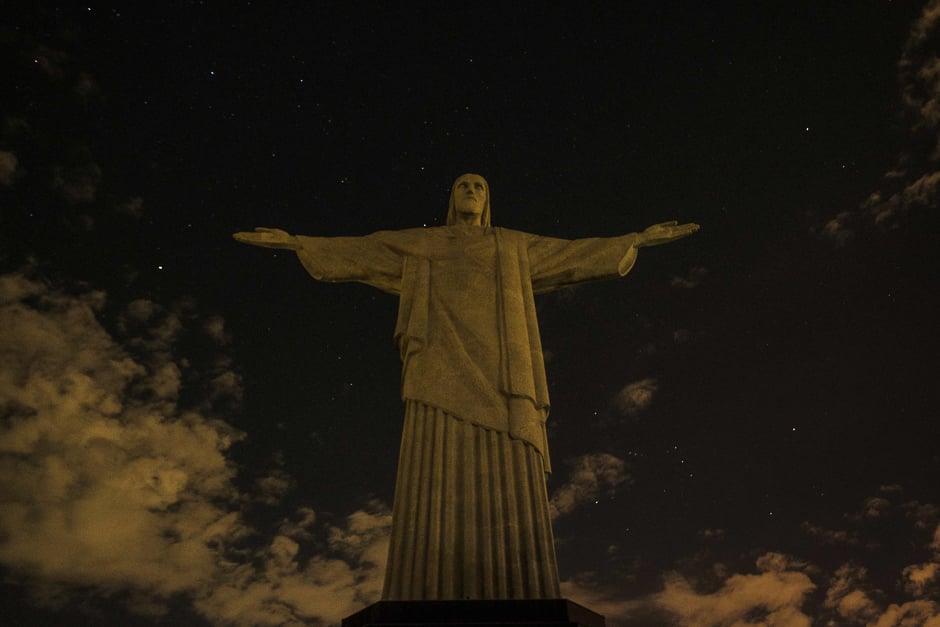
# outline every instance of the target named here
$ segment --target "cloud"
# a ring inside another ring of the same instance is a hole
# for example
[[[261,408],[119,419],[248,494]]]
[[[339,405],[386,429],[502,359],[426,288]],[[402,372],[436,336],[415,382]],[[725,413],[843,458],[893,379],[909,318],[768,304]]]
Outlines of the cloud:
[[[896,188],[900,184],[900,190],[875,192],[862,206],[879,224],[890,224],[901,215],[913,208],[932,209],[936,207],[940,182],[940,61],[935,52],[940,41],[940,1],[932,0],[925,5],[921,15],[914,23],[898,65],[902,99],[910,120],[911,133],[915,145],[923,146],[923,150],[912,150],[900,156],[898,169],[885,176],[885,183]]]
[[[876,518],[881,518],[887,513],[891,506],[891,502],[886,499],[879,497],[870,497],[865,502],[865,507],[864,516],[871,519]]]
[[[940,563],[934,562],[908,566],[903,569],[902,574],[905,589],[913,596],[917,597],[925,595],[928,585],[937,580],[938,573],[940,573]]]
[[[204,326],[205,332],[219,344],[222,345],[229,343],[230,339],[225,329],[225,320],[220,316],[211,316],[206,322]]]
[[[291,491],[294,487],[295,483],[292,477],[284,471],[276,469],[268,474],[255,480],[255,485],[257,494],[256,499],[260,502],[270,505],[275,505],[279,503],[284,495]]]
[[[91,162],[67,167],[57,166],[54,170],[53,184],[67,201],[74,204],[91,203],[96,199],[102,176],[102,170],[98,164]]]
[[[300,507],[295,511],[293,516],[282,521],[278,529],[278,534],[288,537],[295,540],[309,540],[312,536],[312,528],[317,518],[314,510],[307,507]]]
[[[657,391],[658,387],[656,379],[652,378],[647,378],[629,384],[620,390],[613,401],[615,406],[624,416],[635,416],[650,406]]]
[[[68,55],[63,51],[51,48],[44,45],[39,45],[32,54],[32,60],[35,65],[41,69],[46,76],[55,81],[62,80],[66,74],[65,66],[68,61]]]
[[[144,211],[144,203],[143,198],[139,196],[135,196],[117,204],[115,208],[118,213],[135,218],[142,218]]]
[[[79,73],[75,80],[74,91],[81,99],[86,100],[98,94],[100,90],[98,83],[95,80],[89,73],[84,71]]]
[[[875,192],[861,205],[870,215],[876,224],[890,226],[901,216],[912,209],[932,209],[937,206],[940,186],[940,171],[925,173],[906,185],[903,189],[886,196],[881,192]]]
[[[624,461],[612,455],[602,453],[580,456],[573,461],[573,469],[570,479],[553,493],[550,502],[551,515],[553,519],[573,511],[584,504],[595,502],[602,493],[615,494],[616,488],[628,480]]]
[[[842,619],[864,624],[880,613],[878,606],[872,599],[870,595],[871,590],[865,583],[867,576],[867,570],[855,563],[841,565],[830,580],[824,603],[824,607],[835,612]]]
[[[223,453],[242,435],[223,422],[190,411],[165,412],[178,392],[178,382],[164,370],[150,371],[121,348],[99,324],[95,314],[105,300],[101,293],[68,296],[17,275],[0,277],[4,297],[0,312],[0,350],[5,357],[0,368],[0,391],[6,419],[0,437],[0,469],[3,506],[0,510],[0,561],[10,569],[36,578],[94,586],[140,587],[162,596],[193,587],[212,573],[215,561],[208,546],[219,538],[238,538],[243,530],[236,516],[220,505],[236,496],[230,482],[235,470]],[[142,400],[128,393],[136,385],[154,392]]]
[[[190,600],[191,608],[216,625],[277,625],[334,623],[380,596],[390,521],[389,509],[377,501],[335,523],[318,523],[313,508],[301,507],[270,536],[248,523],[243,510],[253,502],[235,488],[236,466],[229,457],[231,445],[246,436],[215,416],[219,407],[208,397],[180,404],[187,381],[201,381],[193,365],[177,353],[181,327],[200,324],[198,317],[142,299],[122,308],[116,335],[107,331],[97,319],[110,307],[104,292],[67,293],[16,273],[0,276],[0,406],[0,565],[24,587],[31,601],[56,608],[97,598],[122,598],[132,612],[156,617],[166,611],[168,599]],[[292,480],[282,473],[261,482],[261,491],[274,499]],[[299,541],[326,548],[322,555],[302,551]]]
[[[0,150],[0,186],[8,187],[13,184],[18,165],[18,157],[12,152],[4,150]]]
[[[806,598],[816,587],[807,575],[800,570],[803,565],[781,554],[768,553],[757,559],[758,574],[736,574],[728,577],[717,591],[707,594],[697,592],[687,579],[676,573],[666,574],[663,591],[653,596],[650,602],[675,618],[678,623],[687,627],[765,625],[810,626],[811,618],[801,610]]]
[[[822,235],[832,241],[835,246],[842,247],[849,243],[856,236],[852,226],[856,214],[848,211],[844,211],[828,221],[823,227],[821,231]]]
[[[940,609],[936,603],[932,601],[922,600],[905,603],[901,605],[891,604],[883,614],[875,621],[868,624],[872,627],[940,627]]]
[[[743,627],[749,625],[865,625],[869,627],[940,626],[940,608],[937,603],[940,586],[940,532],[935,506],[912,501],[897,505],[877,496],[863,500],[858,511],[843,517],[853,530],[828,529],[804,521],[803,530],[826,545],[826,550],[809,547],[813,562],[777,551],[763,551],[750,569],[736,572],[724,559],[705,564],[702,557],[723,549],[735,551],[728,561],[737,561],[741,547],[723,530],[698,531],[698,535],[709,543],[709,548],[684,561],[683,571],[663,573],[661,591],[635,598],[623,595],[624,577],[616,581],[604,580],[600,572],[579,573],[562,582],[562,594],[606,615],[608,626],[643,624]],[[915,554],[927,557],[917,563],[897,567],[895,572],[885,569],[886,547],[895,543],[882,535],[888,530]],[[897,495],[905,490],[899,486],[883,486],[879,493]],[[888,588],[882,589],[872,581],[871,572]],[[889,518],[893,523],[907,521],[909,526],[881,523]],[[880,542],[867,541],[866,534],[876,534]]]
[[[700,591],[688,577],[675,572],[663,574],[663,590],[637,599],[624,599],[612,588],[599,586],[593,573],[580,574],[562,583],[562,594],[604,615],[610,627],[635,624],[680,625],[687,627],[738,627],[766,625],[810,626],[812,619],[804,610],[810,595],[817,588],[805,571],[812,570],[806,563],[779,553],[769,552],[760,556],[755,563],[757,573],[728,575],[720,564],[712,570],[722,578],[712,591]]]
[[[910,145],[898,156],[896,165],[883,175],[881,185],[860,204],[858,211],[843,211],[820,227],[816,226],[812,231],[828,239],[837,247],[845,246],[852,240],[857,230],[866,223],[885,228],[897,228],[904,217],[911,211],[935,211],[940,199],[940,60],[935,53],[940,43],[940,0],[931,0],[925,4],[921,14],[913,23],[898,64],[898,78],[904,110],[909,123]]]
[[[648,604],[641,601],[620,598],[616,590],[601,591],[593,579],[593,573],[582,573],[570,579],[561,582],[561,596],[570,599],[594,612],[605,616],[607,627],[615,627],[626,621],[635,621],[641,617],[651,619],[648,623],[636,622],[632,624],[669,624],[665,616]]]
[[[383,582],[391,515],[383,505],[378,511],[356,511],[341,524],[328,529],[328,547],[337,557],[314,556],[303,564],[299,558],[299,544],[288,536],[277,535],[263,551],[255,553],[262,566],[254,566],[243,563],[229,568],[221,582],[195,601],[195,607],[214,623],[237,625],[308,625],[313,621],[328,624],[338,624],[344,617],[379,599]]]
[[[807,534],[825,544],[853,546],[857,545],[859,541],[857,537],[845,530],[833,529],[828,529],[804,520],[800,528]]]
[[[707,269],[701,266],[693,266],[686,277],[673,276],[671,280],[672,287],[689,288],[694,288],[701,284],[701,283],[708,274]]]

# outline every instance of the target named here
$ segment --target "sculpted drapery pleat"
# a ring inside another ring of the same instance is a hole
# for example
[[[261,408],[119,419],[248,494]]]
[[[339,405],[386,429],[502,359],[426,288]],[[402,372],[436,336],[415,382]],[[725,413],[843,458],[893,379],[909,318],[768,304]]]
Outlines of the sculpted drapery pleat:
[[[544,476],[551,469],[545,431],[549,402],[533,294],[581,282],[624,276],[636,259],[635,233],[613,238],[563,240],[492,227],[455,225],[446,227],[380,232],[361,237],[316,238],[296,236],[302,247],[297,254],[309,274],[322,281],[360,281],[400,296],[395,338],[403,361],[402,394],[406,409],[393,513],[393,526],[384,595],[385,599],[552,598],[560,596]]]
[[[490,430],[453,417],[439,409],[409,399],[406,406],[394,507],[395,512],[384,594],[386,600],[449,599],[513,599],[558,598],[560,594],[543,465],[540,457],[531,445],[500,432]]]

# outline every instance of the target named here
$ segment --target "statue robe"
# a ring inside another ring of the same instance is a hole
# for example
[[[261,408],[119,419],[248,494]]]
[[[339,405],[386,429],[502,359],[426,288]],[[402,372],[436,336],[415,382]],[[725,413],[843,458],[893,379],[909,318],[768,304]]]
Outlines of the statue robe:
[[[558,598],[560,593],[544,473],[551,471],[545,428],[549,402],[533,294],[587,281],[624,276],[636,259],[635,233],[618,237],[571,240],[543,237],[501,228],[457,225],[381,232],[361,237],[320,238],[300,236],[299,258],[312,277],[325,281],[359,281],[400,296],[395,338],[402,360],[402,395],[406,408],[393,510],[392,532],[383,598],[389,600]]]

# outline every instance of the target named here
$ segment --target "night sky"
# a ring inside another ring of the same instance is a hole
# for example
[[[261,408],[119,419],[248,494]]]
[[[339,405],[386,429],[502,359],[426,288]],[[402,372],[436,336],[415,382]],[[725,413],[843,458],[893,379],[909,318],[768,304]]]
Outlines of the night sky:
[[[614,236],[673,219],[703,227],[691,238],[641,251],[634,270],[622,280],[583,285],[537,298],[552,403],[548,430],[555,473],[548,479],[563,594],[607,616],[607,624],[748,625],[940,625],[940,334],[937,329],[940,280],[940,1],[659,2],[521,3],[516,10],[489,4],[325,2],[8,3],[0,9],[0,562],[5,625],[328,625],[378,599],[381,589],[402,417],[399,359],[392,340],[398,300],[363,284],[318,284],[291,253],[243,246],[230,235],[264,225],[306,235],[351,235],[444,223],[450,184],[462,172],[478,172],[490,182],[494,225],[557,237]]]

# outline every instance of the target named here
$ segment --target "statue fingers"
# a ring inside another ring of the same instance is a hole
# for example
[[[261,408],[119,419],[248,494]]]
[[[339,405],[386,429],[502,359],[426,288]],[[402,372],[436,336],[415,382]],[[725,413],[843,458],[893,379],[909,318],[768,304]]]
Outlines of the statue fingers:
[[[250,242],[256,237],[256,233],[252,232],[237,232],[233,233],[233,237],[236,241],[243,242]]]
[[[676,238],[681,238],[689,236],[693,234],[699,230],[699,225],[694,223],[690,223],[675,227],[672,230],[673,236]]]

